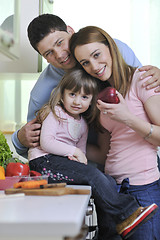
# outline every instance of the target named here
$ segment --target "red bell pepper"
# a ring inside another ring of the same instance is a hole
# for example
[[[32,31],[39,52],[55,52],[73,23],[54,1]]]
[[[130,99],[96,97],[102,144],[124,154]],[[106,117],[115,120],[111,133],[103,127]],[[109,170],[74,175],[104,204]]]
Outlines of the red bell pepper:
[[[28,164],[24,164],[20,162],[14,163],[16,162],[11,162],[7,165],[6,170],[6,176],[10,177],[13,176],[20,176],[29,175],[29,168]]]
[[[30,176],[41,176],[42,174],[36,171],[32,170],[30,170]]]

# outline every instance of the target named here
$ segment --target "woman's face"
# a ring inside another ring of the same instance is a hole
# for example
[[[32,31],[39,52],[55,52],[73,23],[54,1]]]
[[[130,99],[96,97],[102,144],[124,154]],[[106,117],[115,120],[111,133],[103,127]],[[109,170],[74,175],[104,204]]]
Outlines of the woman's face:
[[[112,60],[108,46],[105,45],[105,44],[97,42],[93,42],[93,43],[86,44],[81,46],[77,46],[75,49],[75,53],[74,53],[77,60],[82,66],[85,70],[85,71],[94,77],[95,77],[101,80],[101,81],[105,81],[109,79],[111,77],[112,73]]]

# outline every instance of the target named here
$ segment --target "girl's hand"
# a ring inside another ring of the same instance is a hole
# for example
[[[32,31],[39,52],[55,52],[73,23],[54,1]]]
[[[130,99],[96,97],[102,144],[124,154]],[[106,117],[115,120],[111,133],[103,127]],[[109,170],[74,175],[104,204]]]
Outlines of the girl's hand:
[[[87,164],[87,159],[84,153],[78,148],[77,147],[73,156],[69,156],[67,157],[71,160],[77,161],[82,163]]]
[[[155,91],[156,92],[160,92],[160,69],[154,66],[148,65],[146,66],[142,66],[144,67],[139,68],[139,71],[146,71],[141,77],[141,79],[143,79],[149,76],[151,76],[151,78],[144,83],[143,86],[144,88],[145,86],[147,90],[148,89],[156,88]]]
[[[117,94],[117,95],[120,101],[118,104],[113,104],[105,103],[100,100],[97,101],[97,105],[98,109],[103,113],[101,114],[107,115],[105,116],[112,118],[110,119],[115,120],[124,123],[128,121],[128,119],[132,118],[132,114],[129,110],[124,98],[123,97],[118,91]]]

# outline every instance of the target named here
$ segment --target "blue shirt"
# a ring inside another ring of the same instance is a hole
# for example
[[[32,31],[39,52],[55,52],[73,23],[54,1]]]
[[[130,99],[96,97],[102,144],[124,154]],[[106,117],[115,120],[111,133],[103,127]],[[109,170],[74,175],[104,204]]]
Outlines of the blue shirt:
[[[50,64],[46,67],[46,68],[41,74],[32,90],[30,94],[29,106],[28,111],[27,122],[28,122],[35,118],[35,112],[38,110],[49,100],[51,92],[57,85],[63,76],[64,74],[64,70],[56,68]],[[120,41],[121,40],[114,39],[126,63],[134,67],[138,67],[142,66],[142,65],[135,55],[131,48],[126,44]],[[17,131],[13,133],[12,138],[12,142],[18,154],[26,158],[27,158],[28,154],[28,148],[24,147],[19,141],[17,135],[18,131]]]

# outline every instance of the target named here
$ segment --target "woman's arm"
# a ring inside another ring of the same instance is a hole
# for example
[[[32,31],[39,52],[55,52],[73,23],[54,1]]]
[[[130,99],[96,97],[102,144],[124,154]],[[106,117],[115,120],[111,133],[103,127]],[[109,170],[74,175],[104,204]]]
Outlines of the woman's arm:
[[[152,124],[151,126],[151,124],[140,119],[134,115],[127,120],[129,121],[126,122],[128,126],[134,130],[140,135],[147,141],[152,144],[156,146],[159,146],[160,144],[160,104],[160,95],[156,95],[158,96],[152,96],[145,102],[144,107],[147,114]]]
[[[123,123],[135,131],[142,137],[147,141],[156,146],[160,146],[160,99],[160,95],[155,95],[148,98],[144,105],[145,110],[153,126],[153,130],[152,133],[149,138],[145,139],[147,137],[151,130],[151,125],[150,123],[143,120],[136,116],[131,112],[130,112],[124,99],[120,93],[118,93],[118,96],[120,100],[120,104],[108,104],[98,100],[98,107],[102,112],[107,111],[107,116],[108,116],[112,119]]]
[[[144,105],[145,111],[146,111],[149,118],[153,126],[152,135],[151,133],[150,137],[146,139],[149,142],[153,144],[153,145],[160,146],[160,95],[156,95],[151,97],[146,101]],[[151,125],[150,128],[147,134],[147,137],[151,130]]]
[[[149,123],[142,120],[136,116],[134,115],[130,116],[126,122],[126,125],[133,129],[135,131],[147,141],[152,144],[156,146],[160,146],[160,104],[160,96],[152,96],[145,102],[144,107],[146,112],[152,124],[152,125]]]

